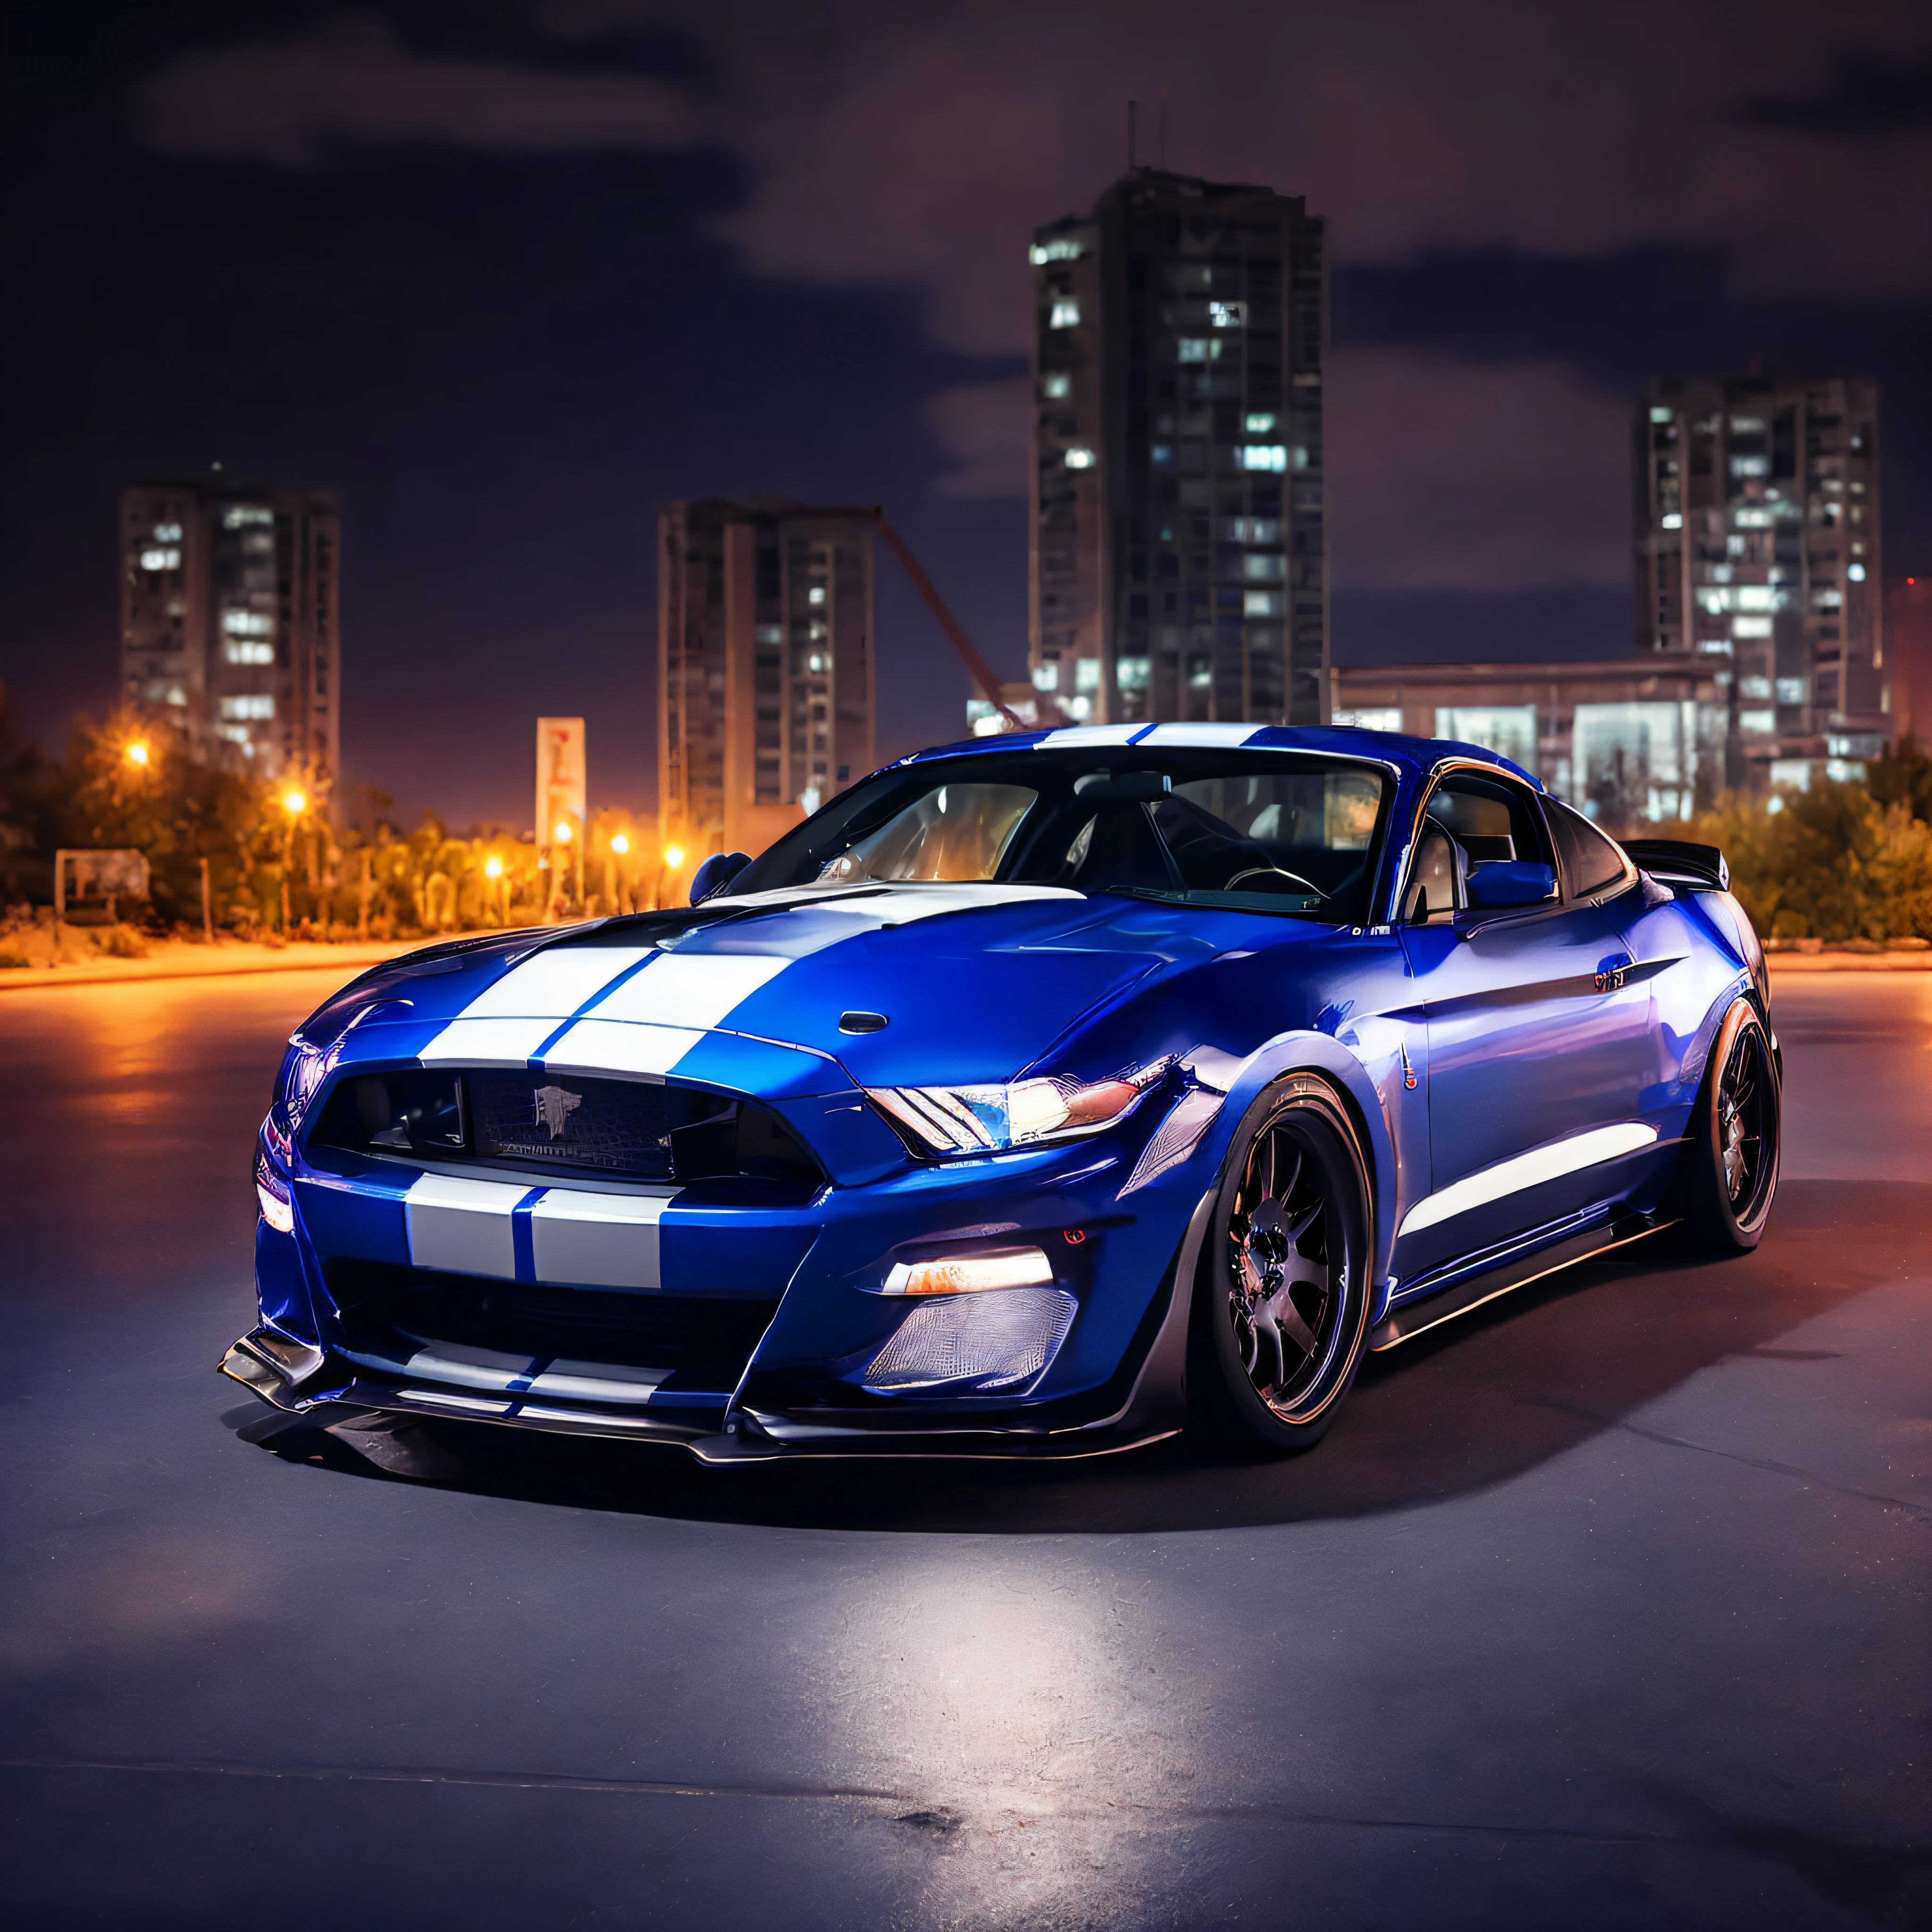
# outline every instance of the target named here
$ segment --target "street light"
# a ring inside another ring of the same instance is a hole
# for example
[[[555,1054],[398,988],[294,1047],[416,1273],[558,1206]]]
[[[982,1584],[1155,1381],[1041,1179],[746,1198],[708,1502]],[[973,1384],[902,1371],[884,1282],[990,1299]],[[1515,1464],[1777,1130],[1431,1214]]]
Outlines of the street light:
[[[292,819],[300,815],[307,808],[308,801],[305,794],[298,788],[292,788],[284,794],[280,802]]]
[[[604,872],[606,910],[611,914],[620,914],[623,909],[619,891],[618,860],[629,850],[629,842],[626,835],[620,831],[612,835],[608,843]]]
[[[629,842],[626,835],[621,832],[614,836],[610,842],[610,850],[620,856],[628,853]]]
[[[493,853],[486,859],[484,868],[486,877],[495,886],[500,902],[500,926],[508,926],[507,904],[508,889],[506,884],[497,884],[502,880],[505,869],[502,859]]]
[[[298,787],[291,786],[278,800],[286,814],[284,828],[284,856],[280,886],[281,932],[285,940],[290,926],[290,902],[289,877],[292,865],[292,842],[296,820],[306,808],[308,802],[305,794]]]
[[[136,768],[145,769],[149,764],[151,755],[150,746],[145,740],[136,740],[128,744],[124,754],[127,763]]]
[[[684,854],[681,848],[674,844],[665,848],[663,856],[666,866],[674,872],[680,869],[684,861]]]
[[[484,868],[486,876],[493,881],[500,878],[503,871],[502,862],[500,857],[492,855],[486,861]]]

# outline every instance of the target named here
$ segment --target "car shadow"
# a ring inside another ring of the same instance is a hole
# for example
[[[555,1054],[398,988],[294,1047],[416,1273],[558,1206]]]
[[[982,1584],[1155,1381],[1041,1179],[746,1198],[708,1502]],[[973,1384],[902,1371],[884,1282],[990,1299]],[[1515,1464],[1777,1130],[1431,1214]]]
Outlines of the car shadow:
[[[1765,1243],[1751,1256],[1708,1261],[1669,1246],[1670,1234],[1533,1284],[1366,1364],[1337,1424],[1318,1448],[1288,1460],[1234,1461],[1196,1451],[1183,1439],[1090,1461],[1051,1466],[897,1460],[703,1468],[680,1450],[439,1422],[423,1430],[455,1467],[436,1486],[559,1506],[722,1523],[819,1529],[1016,1534],[1118,1534],[1218,1528],[1364,1516],[1443,1502],[1516,1477],[1599,1433],[1701,1371],[1734,1357],[1804,1361],[1818,1353],[1771,1346],[1798,1324],[1901,1273],[1932,1226],[1932,1186],[1810,1181],[1785,1184]],[[397,1480],[333,1437],[302,1435],[271,1445],[290,1460],[374,1480]]]

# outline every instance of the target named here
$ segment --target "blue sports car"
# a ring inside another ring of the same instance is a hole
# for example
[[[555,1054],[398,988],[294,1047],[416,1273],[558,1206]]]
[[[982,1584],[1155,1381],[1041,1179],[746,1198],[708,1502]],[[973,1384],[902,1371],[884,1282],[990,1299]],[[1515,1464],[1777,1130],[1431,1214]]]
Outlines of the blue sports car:
[[[687,908],[431,947],[363,974],[294,1034],[256,1148],[258,1323],[221,1364],[266,1403],[250,1440],[298,1424],[372,1434],[436,1417],[683,1444],[707,1463],[850,1454],[1082,1456],[1194,1430],[1263,1454],[1309,1446],[1329,1426],[1361,1360],[1534,1277],[1675,1223],[1719,1250],[1756,1244],[1778,1180],[1780,1073],[1762,952],[1712,848],[1613,842],[1511,764],[1475,746],[1351,730],[1169,724],[1059,729],[922,752],[858,782],[763,854],[707,860]]]

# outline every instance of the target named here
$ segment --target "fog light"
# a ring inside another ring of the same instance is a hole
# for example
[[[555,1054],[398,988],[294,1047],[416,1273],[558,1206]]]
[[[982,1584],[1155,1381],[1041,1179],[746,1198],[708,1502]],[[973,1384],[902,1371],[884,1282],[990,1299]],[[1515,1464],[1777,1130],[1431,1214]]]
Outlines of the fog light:
[[[1065,1291],[1028,1286],[928,1303],[910,1312],[865,1373],[865,1387],[878,1391],[901,1391],[952,1386],[961,1390],[1006,1388],[1035,1379],[1044,1371],[1064,1340],[1076,1312],[1075,1298]]]
[[[881,1291],[886,1294],[910,1296],[946,1295],[1052,1283],[1054,1276],[1044,1252],[1036,1246],[998,1249],[895,1264],[888,1272]]]

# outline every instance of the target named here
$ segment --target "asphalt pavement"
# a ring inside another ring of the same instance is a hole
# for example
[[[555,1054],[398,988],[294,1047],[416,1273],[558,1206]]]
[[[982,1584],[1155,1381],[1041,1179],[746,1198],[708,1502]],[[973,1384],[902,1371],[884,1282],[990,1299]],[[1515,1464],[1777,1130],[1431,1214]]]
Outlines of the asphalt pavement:
[[[213,1365],[251,1316],[250,1148],[282,1038],[331,982],[307,974],[15,994],[0,1006],[0,1907],[16,1925],[210,1928],[454,1927],[1853,1926],[1932,1923],[1932,974],[1792,975],[1777,994],[1788,1078],[1784,1185],[1760,1252],[1718,1264],[1642,1246],[1526,1291],[1371,1364],[1328,1442],[1292,1463],[1226,1466],[1173,1444],[1078,1468],[698,1468],[676,1452],[447,1428],[461,1475],[436,1486],[386,1477],[345,1449],[304,1461],[243,1444],[218,1420],[242,1395]]]

